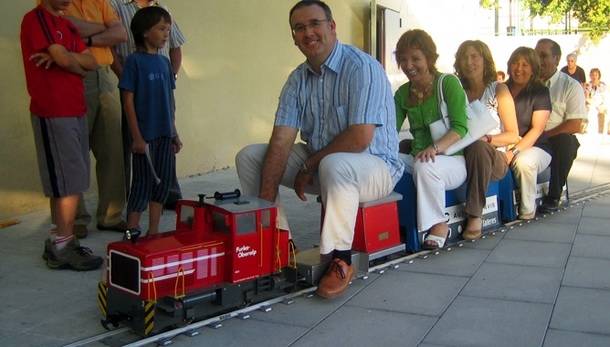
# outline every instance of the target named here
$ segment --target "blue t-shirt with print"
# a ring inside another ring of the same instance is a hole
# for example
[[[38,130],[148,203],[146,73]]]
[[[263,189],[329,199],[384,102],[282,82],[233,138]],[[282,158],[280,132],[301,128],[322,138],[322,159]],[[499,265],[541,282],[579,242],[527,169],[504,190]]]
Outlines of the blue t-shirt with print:
[[[139,129],[146,142],[162,137],[172,137],[176,135],[173,125],[173,91],[175,84],[169,59],[162,55],[142,52],[135,52],[127,57],[119,84],[120,89],[133,92],[135,108]]]

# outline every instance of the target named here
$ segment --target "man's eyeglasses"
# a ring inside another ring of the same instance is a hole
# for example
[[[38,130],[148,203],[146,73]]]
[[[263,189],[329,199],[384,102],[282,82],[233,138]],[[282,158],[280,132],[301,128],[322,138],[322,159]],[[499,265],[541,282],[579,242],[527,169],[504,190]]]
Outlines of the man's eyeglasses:
[[[312,20],[307,24],[296,24],[291,30],[294,35],[303,33],[309,28],[310,28],[314,30],[319,28],[322,24],[322,23],[330,21],[327,19],[314,19],[316,20]]]

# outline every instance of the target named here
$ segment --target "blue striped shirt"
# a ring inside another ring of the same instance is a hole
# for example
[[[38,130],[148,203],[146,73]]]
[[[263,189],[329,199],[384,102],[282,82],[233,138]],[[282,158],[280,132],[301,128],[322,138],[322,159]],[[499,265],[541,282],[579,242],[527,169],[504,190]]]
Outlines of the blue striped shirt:
[[[364,152],[380,157],[388,166],[391,175],[395,183],[399,180],[404,169],[404,164],[398,157],[398,137],[395,128],[395,106],[389,82],[381,65],[369,55],[354,47],[337,42],[333,50],[321,68],[321,74],[317,74],[305,63],[298,66],[290,75],[282,90],[275,120],[275,126],[285,126],[299,129],[301,138],[307,144],[311,153],[316,152],[330,144],[335,137],[352,125],[361,124],[376,124],[374,136],[369,146]]]
[[[126,30],[128,35],[128,39],[126,42],[115,45],[114,47],[121,64],[124,64],[128,56],[136,51],[135,42],[130,27],[131,21],[135,14],[140,8],[137,2],[133,0],[110,0],[110,4],[115,10]],[[185,38],[177,24],[173,16],[172,17],[172,23],[170,33],[169,41],[163,48],[159,50],[159,54],[163,55],[169,59],[169,49],[180,47],[186,42]],[[169,12],[168,8],[154,0],[153,6],[160,6]]]

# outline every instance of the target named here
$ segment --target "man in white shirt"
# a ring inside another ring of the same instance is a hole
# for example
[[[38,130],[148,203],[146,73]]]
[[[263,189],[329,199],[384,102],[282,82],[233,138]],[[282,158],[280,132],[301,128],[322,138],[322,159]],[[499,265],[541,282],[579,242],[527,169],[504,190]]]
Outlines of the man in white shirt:
[[[557,69],[561,56],[561,48],[554,40],[544,38],[538,41],[535,49],[541,60],[541,77],[549,89],[552,103],[552,111],[542,136],[547,138],[549,145],[549,151],[552,156],[551,166],[551,176],[548,195],[544,199],[539,211],[545,213],[556,211],[559,207],[559,203],[563,186],[565,185],[568,175],[580,145],[574,134],[580,132],[583,120],[586,119],[585,97],[581,85],[574,79]]]

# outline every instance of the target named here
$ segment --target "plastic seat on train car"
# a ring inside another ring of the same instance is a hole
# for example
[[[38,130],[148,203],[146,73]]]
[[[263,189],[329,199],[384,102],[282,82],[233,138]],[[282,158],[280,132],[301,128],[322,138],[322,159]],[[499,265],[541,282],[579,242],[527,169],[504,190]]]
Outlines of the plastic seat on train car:
[[[395,187],[395,191],[403,195],[403,199],[398,201],[399,219],[399,225],[405,241],[407,250],[411,252],[416,252],[421,250],[421,245],[425,236],[428,231],[418,231],[417,226],[416,213],[417,209],[416,196],[416,190],[411,174],[405,173]],[[461,234],[465,218],[463,210],[466,197],[466,183],[453,190],[447,191],[445,196],[446,202],[445,214],[447,217],[450,230],[450,234],[448,240],[449,243],[454,243],[461,239]],[[501,224],[500,220],[499,201],[499,183],[496,181],[491,181],[486,193],[486,205],[483,211],[483,232],[497,227]]]
[[[500,205],[500,213],[502,222],[507,223],[516,220],[518,215],[518,206],[520,198],[518,186],[511,169],[509,170],[505,177],[499,181],[500,185],[499,189]],[[537,176],[536,201],[536,206],[540,206],[542,200],[548,193],[551,170],[549,166]],[[569,193],[567,180],[563,188],[561,199],[562,203],[566,204],[569,203]]]
[[[402,200],[402,195],[393,191],[391,194],[381,199],[365,202],[360,202],[354,232],[354,237],[351,250],[370,254],[394,247],[401,244],[400,233],[398,219],[398,212],[397,201]],[[322,204],[321,215],[321,224],[323,223],[324,215],[324,208]],[[319,203],[322,200],[318,198]]]

